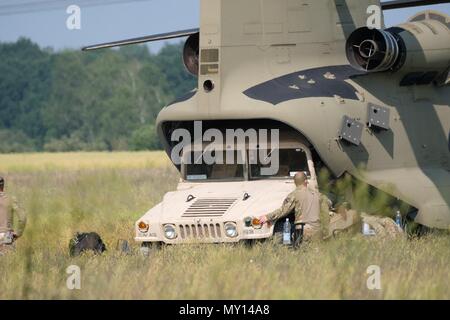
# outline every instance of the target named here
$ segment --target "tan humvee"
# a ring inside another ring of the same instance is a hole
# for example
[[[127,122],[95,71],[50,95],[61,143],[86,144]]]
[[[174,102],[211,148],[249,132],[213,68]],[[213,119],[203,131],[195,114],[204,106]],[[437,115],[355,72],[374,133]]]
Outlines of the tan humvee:
[[[241,164],[216,164],[209,166],[202,164],[181,164],[181,177],[177,190],[166,194],[161,202],[150,210],[136,222],[136,241],[142,243],[144,248],[151,244],[214,243],[234,243],[245,240],[266,239],[271,238],[276,232],[276,225],[261,225],[252,220],[279,208],[288,194],[295,188],[293,177],[299,171],[307,172],[311,188],[317,188],[317,179],[309,144],[294,134],[282,134],[279,145],[279,169],[277,174],[272,176],[260,176],[261,164],[251,164],[249,144],[234,146],[235,155],[239,156]],[[330,228],[344,229],[355,222],[354,213],[350,211],[348,218],[335,216],[331,219]],[[225,149],[230,151],[231,145],[224,145]],[[184,152],[183,160],[188,153]]]
[[[317,185],[315,172],[309,147],[302,140],[289,137],[280,140],[280,161],[278,174],[274,176],[263,177],[258,174],[259,165],[249,165],[249,146],[241,147],[225,145],[229,151],[232,146],[243,164],[216,164],[211,166],[191,164],[181,164],[181,178],[176,191],[167,193],[161,202],[145,214],[136,224],[136,242],[159,242],[171,244],[191,242],[214,243],[227,243],[253,239],[263,239],[271,237],[274,232],[274,226],[245,224],[245,219],[252,219],[268,213],[280,207],[284,199],[295,188],[292,175],[299,171],[307,171],[311,178],[311,184]]]

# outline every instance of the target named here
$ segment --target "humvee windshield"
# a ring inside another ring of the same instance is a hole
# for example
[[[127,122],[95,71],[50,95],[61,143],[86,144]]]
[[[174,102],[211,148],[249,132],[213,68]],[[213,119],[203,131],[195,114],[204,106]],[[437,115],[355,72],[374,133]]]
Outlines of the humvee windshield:
[[[271,176],[263,175],[261,173],[261,169],[266,167],[270,167],[270,164],[262,164],[266,161],[261,161],[257,152],[249,151],[249,171],[250,179],[284,178],[292,177],[298,172],[305,172],[309,171],[308,166],[306,153],[301,149],[279,149],[279,169],[277,173]],[[254,159],[254,155],[258,155],[256,160]]]
[[[185,164],[185,170],[186,180],[191,181],[214,180],[244,180],[244,161],[241,152],[237,151],[234,151],[234,164],[215,164],[209,165],[204,162],[194,158],[194,152],[190,152],[191,164]],[[222,151],[223,158],[223,162],[226,162],[226,152]]]
[[[267,161],[259,159],[259,150],[249,150],[246,159],[244,160],[240,151],[234,151],[234,164],[207,164],[201,159],[195,159],[193,151],[184,155],[185,160],[184,171],[184,176],[187,181],[233,180],[243,180],[247,178],[248,171],[248,179],[252,180],[274,178],[292,178],[298,172],[309,172],[308,165],[307,156],[303,149],[299,148],[286,148],[279,150],[279,168],[276,174],[268,176],[262,174],[262,168],[271,167],[271,163],[266,164]],[[273,154],[265,152],[262,153],[273,159]],[[226,162],[226,152],[223,152],[223,162]]]

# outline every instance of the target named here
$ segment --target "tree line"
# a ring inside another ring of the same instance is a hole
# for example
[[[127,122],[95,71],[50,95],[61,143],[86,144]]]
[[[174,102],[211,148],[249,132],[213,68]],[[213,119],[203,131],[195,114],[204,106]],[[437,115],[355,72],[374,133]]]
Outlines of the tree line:
[[[90,52],[83,52],[74,50],[54,51],[50,48],[42,48],[28,39],[23,38],[13,43],[0,43],[0,152],[37,152],[41,151],[58,152],[62,151],[125,150],[151,150],[160,148],[154,124],[159,110],[177,97],[181,96],[195,88],[197,84],[195,78],[185,71],[182,61],[182,44],[166,45],[156,54],[151,53],[146,45],[133,46]]]

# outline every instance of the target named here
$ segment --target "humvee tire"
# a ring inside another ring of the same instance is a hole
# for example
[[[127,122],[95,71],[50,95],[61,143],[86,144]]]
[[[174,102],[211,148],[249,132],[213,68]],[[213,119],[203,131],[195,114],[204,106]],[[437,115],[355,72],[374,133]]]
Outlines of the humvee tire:
[[[153,243],[149,242],[143,242],[141,245],[140,250],[140,254],[144,257],[148,257],[160,250],[161,246],[161,243],[156,243],[158,242]]]

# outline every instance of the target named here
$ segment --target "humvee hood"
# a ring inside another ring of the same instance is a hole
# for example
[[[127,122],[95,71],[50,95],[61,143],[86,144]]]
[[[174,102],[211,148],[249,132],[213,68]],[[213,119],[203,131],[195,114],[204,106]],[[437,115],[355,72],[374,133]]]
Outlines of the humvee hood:
[[[269,213],[281,206],[284,199],[294,188],[294,184],[289,180],[266,180],[262,181],[220,182],[194,183],[185,183],[180,186],[177,191],[167,193],[164,197],[161,207],[161,219],[169,221],[182,221],[186,219],[206,219],[231,220],[241,218],[244,216],[258,216]]]

